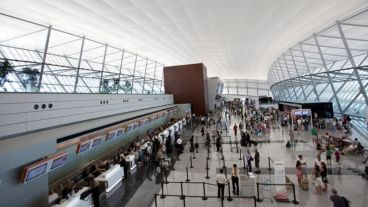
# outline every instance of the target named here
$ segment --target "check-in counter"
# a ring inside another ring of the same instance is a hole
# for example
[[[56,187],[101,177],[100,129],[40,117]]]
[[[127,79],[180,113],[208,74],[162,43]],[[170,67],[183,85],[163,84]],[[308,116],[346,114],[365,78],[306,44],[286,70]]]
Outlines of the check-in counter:
[[[122,179],[125,175],[124,174],[124,169],[118,164],[116,165],[115,165],[110,169],[96,177],[95,180],[101,183],[105,186],[106,197],[109,198],[122,184]]]
[[[74,195],[67,200],[61,203],[62,204],[53,205],[53,207],[89,207],[93,205],[92,196],[91,192],[87,197],[86,196],[83,200],[81,199],[80,198],[81,194],[85,192],[90,189],[88,187],[84,187],[81,189]]]
[[[135,158],[134,155],[128,155],[128,157],[127,155],[125,159],[126,161],[127,163],[128,161],[130,173],[133,174],[134,171],[137,166],[135,162]]]

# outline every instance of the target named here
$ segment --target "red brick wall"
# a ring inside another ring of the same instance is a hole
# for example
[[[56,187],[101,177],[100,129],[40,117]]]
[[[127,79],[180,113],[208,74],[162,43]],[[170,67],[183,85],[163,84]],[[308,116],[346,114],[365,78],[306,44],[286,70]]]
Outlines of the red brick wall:
[[[204,115],[208,113],[207,87],[207,78],[206,67],[202,63],[194,64],[164,67],[164,81],[165,93],[174,95],[174,103],[178,104],[183,103],[191,103],[192,113],[195,113],[197,115]]]

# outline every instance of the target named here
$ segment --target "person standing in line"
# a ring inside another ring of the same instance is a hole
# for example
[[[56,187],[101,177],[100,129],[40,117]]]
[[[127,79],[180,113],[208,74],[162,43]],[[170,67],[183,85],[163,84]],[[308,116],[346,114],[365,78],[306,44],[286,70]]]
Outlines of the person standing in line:
[[[317,143],[318,136],[318,132],[316,127],[314,124],[311,130],[311,134],[313,139],[313,144]]]
[[[128,176],[128,171],[129,165],[127,161],[126,162],[124,154],[123,152],[120,156],[120,166],[123,167],[124,174],[124,178],[122,179],[126,180]]]
[[[238,127],[235,122],[233,129],[235,137],[237,137],[237,131]]]
[[[300,166],[303,174],[306,176],[307,176],[307,171],[306,173],[307,170],[306,169],[307,165],[305,160],[303,160],[303,156],[301,155],[298,156],[298,161],[300,162]]]
[[[232,171],[232,179],[231,177],[232,181],[233,189],[233,194],[238,195],[239,195],[239,169],[238,169],[236,164],[233,164]]]
[[[220,172],[220,173],[216,175],[216,182],[218,186],[218,195],[219,199],[221,195],[221,199],[224,200],[224,193],[225,185],[227,182],[227,180],[224,174],[223,173],[224,170],[221,167]],[[221,190],[221,194],[220,196],[220,192]]]
[[[302,173],[301,164],[300,160],[297,160],[296,165],[296,173],[297,179],[299,186],[302,186],[302,175],[303,175]]]
[[[252,172],[252,163],[251,162],[253,161],[253,157],[252,157],[250,152],[248,149],[245,155],[245,156],[247,160],[248,168],[248,172]]]
[[[322,162],[321,163],[320,173],[321,177],[324,187],[321,189],[326,192],[328,189],[328,185],[327,172],[327,168],[326,163]]]
[[[341,168],[340,161],[341,156],[338,148],[336,148],[335,151],[334,156],[335,154],[335,159],[337,166],[337,168]]]
[[[242,122],[239,123],[239,128],[241,134],[243,131],[243,126]]]
[[[179,137],[181,136],[179,136],[176,142],[177,143],[178,151],[179,156],[182,152],[182,146],[183,148],[182,143],[182,139]]]
[[[333,205],[333,207],[348,207],[350,202],[350,201],[345,198],[346,197],[340,196],[339,196],[337,191],[336,189],[332,189],[331,191],[332,195],[330,195],[330,199]]]
[[[290,142],[291,146],[295,146],[295,136],[294,132],[292,128],[290,128],[289,131]]]
[[[255,166],[256,170],[255,173],[260,173],[260,166],[259,168],[260,156],[259,152],[256,148],[255,150],[255,156],[254,154]]]
[[[221,145],[220,136],[218,136],[216,140],[216,144],[217,152],[219,152],[221,147]]]
[[[328,145],[326,147],[326,160],[327,164],[331,165],[332,164],[331,161],[331,156],[333,152],[332,151],[331,147]]]

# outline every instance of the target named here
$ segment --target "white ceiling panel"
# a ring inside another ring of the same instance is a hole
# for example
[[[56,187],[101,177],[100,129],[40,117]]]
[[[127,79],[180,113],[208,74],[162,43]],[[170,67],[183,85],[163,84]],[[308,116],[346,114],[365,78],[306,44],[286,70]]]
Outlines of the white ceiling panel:
[[[272,62],[284,51],[308,35],[348,15],[368,6],[368,0],[203,0],[1,0],[0,5],[0,12],[38,22],[81,35],[85,35],[90,38],[132,51],[167,65],[187,64],[199,62],[203,62],[207,67],[209,76],[218,76],[225,79],[239,78],[244,79],[266,79],[268,70]]]

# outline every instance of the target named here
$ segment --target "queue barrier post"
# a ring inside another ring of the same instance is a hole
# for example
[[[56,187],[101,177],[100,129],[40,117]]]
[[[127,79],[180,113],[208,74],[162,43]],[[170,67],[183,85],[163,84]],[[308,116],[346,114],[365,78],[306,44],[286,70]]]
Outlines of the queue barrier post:
[[[261,198],[260,200],[259,189],[259,183],[256,183],[257,187],[257,201],[260,202],[263,200]]]
[[[230,187],[230,183],[228,183],[228,196],[227,200],[230,201],[234,200],[233,199],[231,196]]]
[[[184,200],[185,198],[184,194],[183,193],[183,182],[180,182],[181,186],[181,194],[180,199]]]
[[[195,149],[194,148],[196,147],[194,147],[192,152],[193,158],[191,159],[196,159],[195,153]]]
[[[165,197],[164,192],[164,182],[161,182],[162,193],[160,197],[162,199],[166,198]]]
[[[230,151],[233,152],[232,145],[231,135],[230,137],[229,135],[230,141]]]
[[[271,170],[271,159],[272,158],[268,157],[268,168],[270,172]]]
[[[155,207],[157,207],[157,194],[155,194],[154,197]]]
[[[189,182],[190,180],[188,174],[188,167],[186,167],[186,178],[187,176],[186,182]]]
[[[191,155],[190,158],[190,168],[193,168],[192,157]]]
[[[206,200],[209,198],[206,197],[205,186],[205,182],[201,183],[203,184],[203,195],[202,200]]]
[[[296,200],[295,187],[294,183],[292,183],[293,193],[293,198],[292,203],[297,205],[298,204],[300,203]]]

